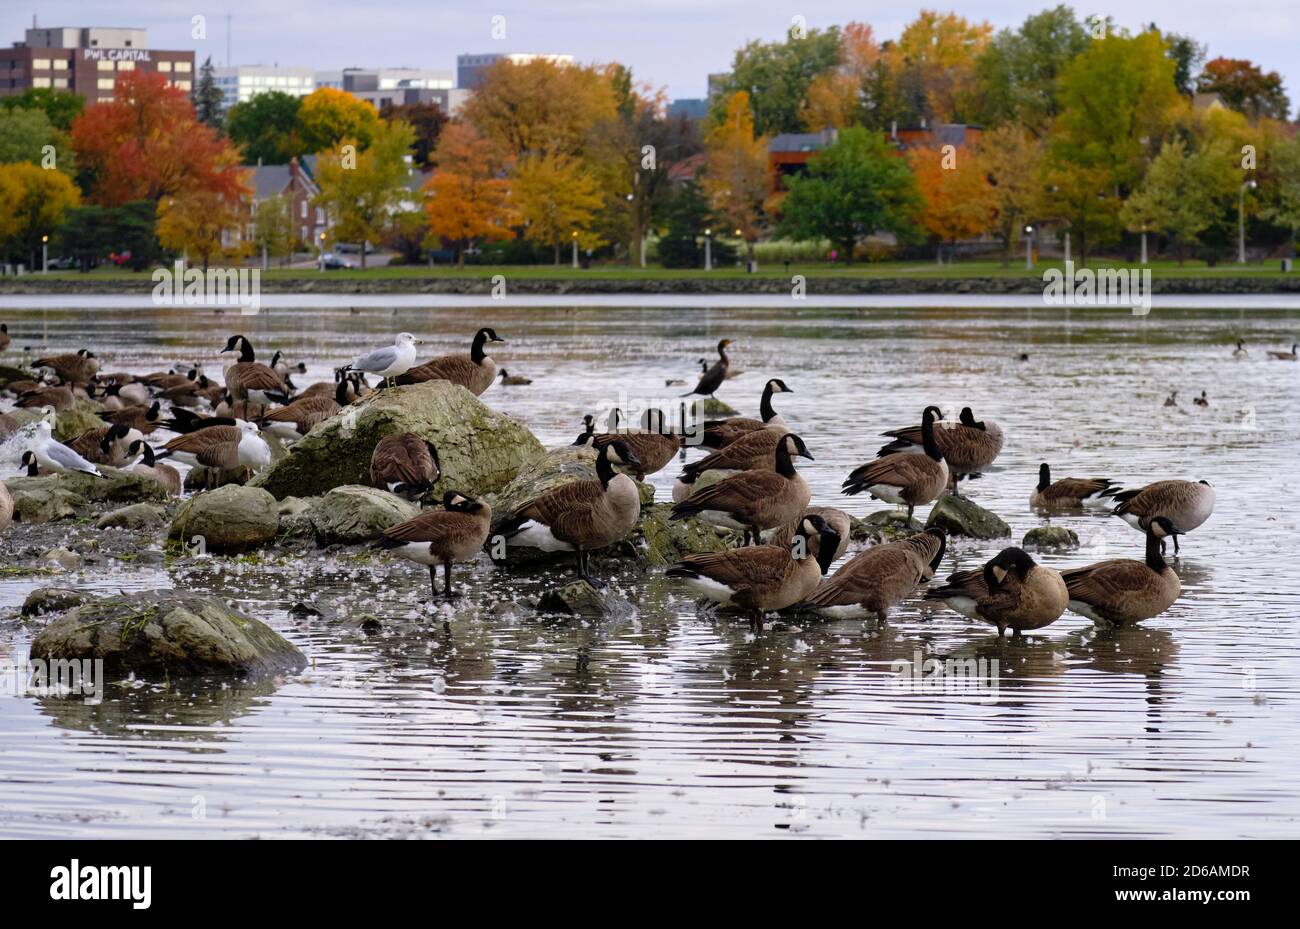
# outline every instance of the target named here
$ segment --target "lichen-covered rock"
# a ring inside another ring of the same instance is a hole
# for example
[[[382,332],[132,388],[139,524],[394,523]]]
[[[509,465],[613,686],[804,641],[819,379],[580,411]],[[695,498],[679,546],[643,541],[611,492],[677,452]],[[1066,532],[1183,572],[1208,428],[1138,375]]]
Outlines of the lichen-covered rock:
[[[139,502],[165,502],[168,498],[166,489],[158,481],[133,471],[98,465],[102,477],[86,474],[69,472],[31,477],[23,476],[5,479],[11,491],[43,491],[49,489],[62,489],[90,502],[134,503]]]
[[[962,536],[979,539],[992,539],[1010,536],[1010,526],[994,514],[963,497],[948,494],[940,498],[933,507],[924,528],[940,527],[950,536]]]
[[[380,390],[320,424],[292,447],[290,453],[254,478],[250,484],[267,489],[277,497],[318,495],[345,484],[369,484],[369,466],[374,447],[386,436],[409,431],[435,444],[439,452],[443,472],[434,493],[454,488],[475,497],[498,491],[512,480],[526,464],[542,456],[544,448],[525,426],[489,408],[468,390],[444,380]]]
[[[238,552],[264,544],[275,538],[279,527],[278,504],[270,493],[260,488],[235,485],[228,485],[183,501],[173,518],[168,537],[192,548],[200,538],[204,550],[216,553]]]
[[[631,538],[632,554],[639,561],[651,566],[664,566],[674,564],[687,555],[708,552],[721,551],[734,546],[740,538],[737,533],[718,529],[697,518],[674,521],[669,519],[672,507],[668,504],[657,504],[642,508],[640,519]]]
[[[868,540],[877,543],[906,537],[923,530],[925,526],[914,517],[909,519],[904,509],[874,511],[861,519],[850,517],[851,539],[855,541]]]
[[[724,402],[713,397],[704,397],[691,402],[689,406],[692,416],[701,420],[732,417],[739,415],[739,411]]]
[[[278,509],[280,520],[279,535],[292,538],[311,537],[314,533],[310,512],[312,508],[320,499],[319,497],[301,498],[290,496],[281,500]]]
[[[259,620],[239,612],[217,598],[172,590],[162,590],[96,599],[65,613],[45,627],[32,642],[31,657],[43,660],[75,659],[104,660],[104,672],[112,678],[131,673],[143,678],[157,680],[167,676],[202,674],[262,674],[300,670],[307,662],[297,648]]]
[[[82,605],[95,598],[77,589],[53,587],[41,587],[31,591],[25,599],[20,612],[25,616],[32,616],[53,613],[61,613]]]
[[[318,544],[337,543],[352,544],[378,539],[388,527],[419,515],[419,507],[386,491],[361,485],[345,485],[331,490],[318,498],[307,514]]]
[[[101,427],[105,424],[98,414],[103,408],[98,404],[87,400],[78,400],[72,409],[57,413],[53,432],[54,438],[61,442],[66,442],[88,429]]]
[[[78,509],[88,506],[88,501],[83,497],[50,481],[41,486],[13,487],[19,480],[44,480],[41,478],[28,479],[13,479],[9,481],[14,502],[14,517],[16,521],[28,523],[46,523],[75,516]]]
[[[122,528],[135,530],[149,528],[161,524],[166,518],[166,512],[163,507],[153,504],[140,503],[129,505],[103,514],[95,523],[96,528]]]
[[[1040,526],[1029,530],[1025,535],[1022,541],[1022,547],[1028,551],[1053,552],[1071,551],[1079,548],[1080,543],[1077,534],[1072,530],[1065,527],[1053,526]]]
[[[576,580],[558,588],[551,589],[540,598],[537,604],[537,612],[572,616],[597,617],[605,616],[615,612],[621,603],[606,592],[598,590],[585,580]]]

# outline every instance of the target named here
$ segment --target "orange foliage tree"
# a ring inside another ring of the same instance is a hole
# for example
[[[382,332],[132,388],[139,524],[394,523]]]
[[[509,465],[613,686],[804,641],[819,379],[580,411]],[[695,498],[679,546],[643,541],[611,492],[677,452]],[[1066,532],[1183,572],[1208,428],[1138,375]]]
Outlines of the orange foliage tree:
[[[748,94],[742,90],[733,94],[726,102],[724,120],[709,131],[706,139],[707,161],[701,184],[714,212],[724,219],[729,229],[747,243],[751,266],[754,261],[755,244],[762,233],[766,218],[765,207],[770,183],[766,137],[755,136],[755,126]]]
[[[908,156],[923,202],[919,220],[921,227],[933,238],[941,243],[976,237],[988,230],[994,219],[994,191],[978,159],[971,152],[945,147],[920,147],[910,151]]]
[[[499,169],[492,156],[492,145],[469,125],[457,121],[446,124],[432,156],[437,168],[423,189],[426,198],[424,208],[431,233],[446,243],[454,244],[458,265],[463,265],[465,248],[474,241],[499,241],[513,237],[511,225],[515,217],[511,204],[509,182],[499,175]]]
[[[835,69],[818,75],[810,82],[800,109],[800,118],[808,132],[818,132],[827,128],[844,128],[860,121],[861,98],[867,81],[880,56],[880,48],[869,25],[853,22],[844,27],[840,34],[840,63]]]

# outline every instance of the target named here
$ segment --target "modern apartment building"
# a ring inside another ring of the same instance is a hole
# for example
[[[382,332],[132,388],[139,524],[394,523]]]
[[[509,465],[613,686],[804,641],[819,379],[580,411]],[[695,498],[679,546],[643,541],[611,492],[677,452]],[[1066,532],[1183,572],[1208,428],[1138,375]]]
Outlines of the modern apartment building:
[[[34,27],[26,31],[24,40],[0,51],[0,97],[21,94],[32,88],[48,88],[76,93],[92,103],[113,98],[117,75],[134,70],[162,73],[177,88],[190,92],[195,78],[195,53],[191,51],[149,49],[146,29],[109,27]]]
[[[245,102],[261,93],[276,91],[298,97],[306,96],[316,89],[314,73],[311,69],[273,66],[247,65],[231,67],[219,67],[214,69],[214,79],[223,92],[223,109],[227,110],[237,103]]]
[[[482,82],[485,72],[493,65],[504,58],[516,64],[524,64],[537,59],[549,60],[558,64],[567,65],[574,63],[573,55],[513,53],[484,53],[480,54],[462,54],[457,56],[457,76],[456,87],[471,90],[477,88]]]

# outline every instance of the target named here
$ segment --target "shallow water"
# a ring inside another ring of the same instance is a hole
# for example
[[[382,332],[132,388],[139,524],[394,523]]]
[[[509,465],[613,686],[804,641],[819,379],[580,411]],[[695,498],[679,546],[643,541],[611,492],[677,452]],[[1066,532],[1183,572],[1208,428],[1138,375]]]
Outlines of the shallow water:
[[[10,617],[30,588],[55,582],[112,591],[182,586],[227,597],[295,641],[312,661],[306,672],[280,680],[193,689],[114,685],[102,704],[0,692],[0,834],[6,836],[827,836],[1129,836],[1294,837],[1300,830],[1295,557],[1299,367],[1264,359],[1300,329],[1297,311],[1082,311],[657,307],[358,309],[267,309],[249,318],[194,310],[4,310],[17,350],[93,346],[107,369],[147,370],[204,359],[218,373],[217,352],[232,331],[312,363],[304,384],[399,329],[433,340],[429,352],[463,350],[477,325],[493,325],[509,342],[495,354],[502,366],[535,379],[531,387],[492,387],[483,400],[525,422],[549,446],[572,440],[583,416],[621,399],[674,398],[719,337],[734,338],[733,365],[742,371],[718,395],[752,416],[765,378],[781,375],[794,391],[776,404],[817,458],[804,468],[818,502],[864,516],[882,504],[838,495],[841,478],[877,450],[880,431],[916,421],[924,404],[970,406],[1008,431],[1002,458],[966,493],[1010,522],[1015,540],[1041,521],[1026,506],[1041,460],[1059,476],[1109,476],[1131,486],[1167,476],[1210,480],[1219,491],[1216,515],[1182,541],[1183,597],[1165,614],[1134,629],[1105,633],[1074,613],[1021,642],[998,641],[992,629],[911,597],[882,629],[856,622],[774,624],[755,637],[745,623],[704,615],[659,575],[620,574],[615,585],[636,609],[628,617],[596,623],[548,623],[510,603],[545,589],[547,575],[509,575],[485,563],[460,573],[472,596],[457,609],[430,613],[426,572],[410,563],[358,560],[346,552],[258,564],[214,559],[149,565],[109,560],[72,575],[0,577],[0,616]],[[893,663],[921,657],[997,660],[997,689],[965,694],[903,687]],[[1039,559],[1059,568],[1142,551],[1142,537],[1115,518],[1092,514],[1053,519],[1078,531],[1081,550]],[[954,545],[939,574],[981,563],[1005,542]],[[0,622],[0,662],[24,662],[32,630]],[[359,623],[366,614],[385,619],[385,632],[368,636]],[[299,600],[322,608],[323,618],[290,614]],[[1248,361],[1229,357],[1238,335],[1253,348]],[[675,471],[671,466],[652,480],[665,497]],[[1180,409],[1161,407],[1176,388]],[[1210,407],[1190,403],[1205,388]]]

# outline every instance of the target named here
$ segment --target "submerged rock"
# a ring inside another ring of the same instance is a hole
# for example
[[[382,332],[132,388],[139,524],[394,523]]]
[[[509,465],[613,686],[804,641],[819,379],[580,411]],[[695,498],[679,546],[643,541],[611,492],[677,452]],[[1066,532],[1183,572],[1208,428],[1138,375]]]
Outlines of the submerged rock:
[[[21,615],[27,616],[40,615],[51,613],[61,613],[82,605],[92,600],[92,596],[76,589],[53,587],[41,587],[31,591],[25,599],[21,609]]]
[[[545,453],[541,443],[521,424],[491,409],[468,391],[445,380],[380,390],[320,424],[292,447],[290,453],[254,478],[251,484],[269,490],[275,497],[318,495],[341,485],[368,484],[371,454],[381,437],[409,431],[433,443],[439,451],[443,473],[434,493],[454,488],[475,497],[500,490],[516,476],[522,467]]]
[[[689,407],[694,417],[701,420],[732,417],[739,415],[739,411],[722,401],[712,397],[704,397],[691,402]]]
[[[131,673],[154,680],[170,675],[219,673],[258,674],[300,670],[307,661],[297,648],[259,620],[239,612],[218,598],[171,590],[162,590],[96,599],[71,610],[45,627],[32,642],[31,655],[33,659],[103,659],[105,673],[113,678]]]
[[[1029,530],[1025,535],[1022,541],[1022,547],[1029,551],[1038,551],[1055,552],[1076,550],[1080,544],[1077,534],[1072,530],[1064,527],[1052,526],[1041,526]]]
[[[194,496],[181,504],[172,521],[168,537],[192,548],[200,543],[203,550],[219,553],[236,552],[259,546],[274,539],[279,529],[278,503],[268,492],[260,488],[230,485]]]
[[[878,543],[906,537],[924,530],[925,526],[914,517],[909,520],[905,510],[899,509],[875,511],[861,519],[850,517],[851,539],[855,541],[867,540]]]
[[[331,490],[317,499],[308,512],[308,518],[318,543],[322,545],[334,543],[352,544],[378,539],[388,527],[419,515],[419,507],[386,491],[361,485],[345,485]]]
[[[623,603],[605,592],[598,590],[585,580],[576,580],[558,588],[551,589],[538,600],[537,607],[538,612],[574,616],[596,617],[605,616],[615,612],[617,607]]]
[[[949,536],[962,536],[979,539],[991,539],[1010,536],[1010,526],[994,514],[963,497],[946,494],[935,503],[924,528],[941,527]]]
[[[139,503],[129,505],[104,514],[95,523],[96,528],[110,528],[143,529],[161,524],[166,518],[166,512],[163,507],[153,504]]]

